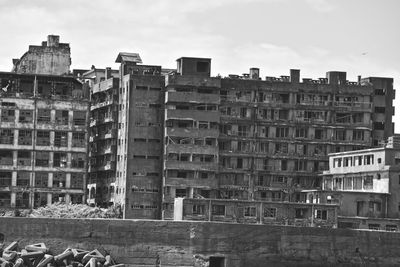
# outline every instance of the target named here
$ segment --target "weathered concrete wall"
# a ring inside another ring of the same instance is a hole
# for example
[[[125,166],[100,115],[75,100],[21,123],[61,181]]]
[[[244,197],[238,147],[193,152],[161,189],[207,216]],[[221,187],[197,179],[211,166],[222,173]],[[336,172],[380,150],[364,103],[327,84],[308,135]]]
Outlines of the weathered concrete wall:
[[[238,266],[319,266],[323,265],[340,266],[397,266],[400,262],[400,234],[389,232],[378,232],[335,229],[309,228],[257,225],[229,224],[216,223],[133,220],[101,220],[14,218],[8,218],[2,217],[0,221],[0,233],[5,234],[5,244],[18,239],[21,244],[44,242],[55,252],[60,252],[68,246],[88,249],[99,248],[102,252],[107,251],[119,261],[135,266],[154,266],[158,256],[162,266],[209,266],[203,262],[208,260],[210,256],[220,256],[225,257],[225,266],[233,267]]]

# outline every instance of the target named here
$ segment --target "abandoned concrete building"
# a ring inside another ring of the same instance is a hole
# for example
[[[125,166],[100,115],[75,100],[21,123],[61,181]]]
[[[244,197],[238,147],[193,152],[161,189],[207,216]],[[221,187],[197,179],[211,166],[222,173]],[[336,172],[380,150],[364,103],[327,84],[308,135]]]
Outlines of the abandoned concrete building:
[[[305,227],[316,227],[337,228],[337,223],[338,205],[334,204],[278,202],[239,200],[213,199],[199,199],[175,198],[174,211],[174,220],[178,221],[182,220],[201,221],[214,221],[234,223],[259,224],[286,225]]]
[[[229,199],[247,201],[306,202],[308,190],[321,188],[321,177],[317,175],[328,168],[328,153],[365,149],[378,146],[381,142],[393,134],[392,114],[394,110],[392,103],[395,94],[392,78],[361,78],[356,82],[346,81],[346,72],[328,72],[325,78],[300,80],[300,70],[291,70],[289,76],[259,78],[259,69],[254,68],[242,76],[234,75],[224,78],[211,76],[211,59],[183,57],[177,60],[177,69],[168,73],[159,66],[143,66],[139,55],[132,53],[120,53],[116,61],[120,64],[118,99],[118,133],[115,141],[117,145],[115,183],[108,186],[107,192],[114,192],[112,203],[120,203],[123,207],[125,218],[173,219],[175,197],[217,199]]]
[[[47,42],[43,41],[41,46],[34,45],[30,45],[28,51],[19,59],[13,59],[13,67],[12,71],[18,73],[43,74],[60,75],[64,75],[69,74],[70,70],[71,61],[70,52],[70,48],[69,44],[59,42],[60,37],[57,35],[48,35]]]
[[[91,89],[90,125],[89,150],[89,161],[87,185],[88,190],[87,203],[91,205],[108,206],[114,203],[115,174],[116,170],[116,151],[118,116],[117,112],[118,104],[119,72],[110,68],[102,69],[93,68],[83,73],[80,78],[88,83],[84,83]]]
[[[348,228],[365,228],[375,230],[399,231],[400,227],[400,139],[398,135],[390,137],[388,143],[383,147],[329,154],[329,170],[322,173],[322,190],[313,190],[308,193],[307,203],[339,204],[338,219],[339,227]]]
[[[89,102],[89,91],[84,91],[80,82],[71,77],[51,75],[19,74],[8,72],[0,72],[0,79],[1,88],[0,95],[0,208],[31,208],[45,205],[52,202],[64,201],[68,203],[80,203],[85,202],[84,196],[86,183],[87,161],[87,153]]]

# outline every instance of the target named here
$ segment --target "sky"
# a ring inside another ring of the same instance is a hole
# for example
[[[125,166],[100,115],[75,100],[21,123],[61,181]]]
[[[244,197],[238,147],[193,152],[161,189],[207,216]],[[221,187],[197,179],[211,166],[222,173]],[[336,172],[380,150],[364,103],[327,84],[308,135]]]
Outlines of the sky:
[[[223,75],[248,73],[250,67],[258,67],[262,77],[288,75],[291,68],[301,69],[301,78],[324,78],[327,71],[346,71],[348,80],[356,81],[358,76],[393,77],[395,89],[400,88],[400,32],[400,1],[396,0],[180,0],[40,0],[0,0],[0,22],[2,35],[0,45],[0,71],[10,71],[12,67],[12,58],[20,58],[30,45],[39,45],[51,34],[60,35],[60,41],[71,45],[72,69],[89,69],[93,64],[98,68],[110,67],[119,68],[115,61],[119,52],[135,52],[140,54],[144,64],[160,65],[165,68],[176,68],[176,58],[184,56],[212,58],[212,75]],[[395,102],[396,114],[393,120],[396,124],[396,133],[400,133],[400,95],[398,91]]]

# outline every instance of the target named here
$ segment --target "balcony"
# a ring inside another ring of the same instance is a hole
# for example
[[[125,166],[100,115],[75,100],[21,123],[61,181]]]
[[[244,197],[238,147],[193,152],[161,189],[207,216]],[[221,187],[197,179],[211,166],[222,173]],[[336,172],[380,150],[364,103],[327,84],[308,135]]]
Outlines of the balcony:
[[[114,104],[113,103],[113,100],[108,100],[101,102],[93,104],[92,104],[90,108],[91,110],[92,111],[96,109],[110,105]]]
[[[189,137],[194,138],[199,138],[212,137],[217,138],[219,135],[219,130],[217,129],[209,129],[189,128],[166,128],[166,135],[169,136]]]
[[[195,179],[182,178],[172,177],[166,177],[164,186],[182,187],[180,186],[188,187],[207,188],[212,189],[217,188],[217,180],[215,179],[199,179],[201,178]]]
[[[165,85],[166,86],[184,86],[205,87],[211,87],[220,88],[221,86],[221,78],[205,77],[192,76],[184,75],[186,76],[176,75],[168,75],[170,76],[166,76]]]
[[[202,146],[198,145],[178,144],[170,144],[166,146],[166,153],[185,153],[192,154],[190,153],[196,154],[200,154],[217,155],[218,153],[218,147],[216,146]]]
[[[170,110],[165,110],[165,114],[166,120],[171,119],[189,120],[202,121],[215,122],[219,122],[220,118],[220,113],[217,111],[211,111],[189,110],[178,110],[168,109]]]
[[[201,103],[218,104],[220,103],[220,99],[218,94],[205,94],[194,92],[174,92],[168,91],[170,92],[166,92],[165,102],[167,103],[169,102],[190,103]]]
[[[114,78],[110,78],[112,79],[109,79],[100,83],[94,85],[92,91],[93,94],[104,91],[108,90],[112,88],[114,84]]]
[[[200,162],[179,161],[173,160],[169,160],[165,162],[165,167],[166,169],[187,170],[208,171],[217,171],[218,169],[218,163]]]

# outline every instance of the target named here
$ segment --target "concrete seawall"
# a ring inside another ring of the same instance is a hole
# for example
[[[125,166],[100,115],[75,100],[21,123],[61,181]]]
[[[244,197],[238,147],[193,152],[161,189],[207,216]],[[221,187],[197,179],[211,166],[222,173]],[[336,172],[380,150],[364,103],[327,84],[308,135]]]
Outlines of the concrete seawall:
[[[220,223],[135,220],[64,219],[24,218],[14,218],[0,217],[0,232],[5,238],[4,244],[17,240],[23,245],[34,243],[43,242],[55,252],[60,252],[69,247],[88,249],[99,248],[101,252],[107,251],[119,262],[128,264],[132,266],[155,266],[157,257],[163,266],[208,266],[209,257],[224,257],[225,267],[247,266],[356,266],[400,266],[400,233],[390,232],[364,231],[337,229],[308,228],[260,225],[226,224]]]

